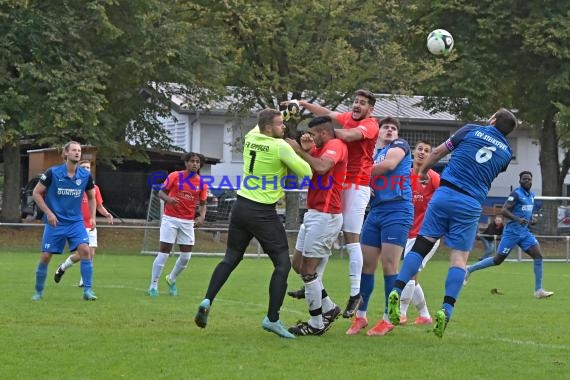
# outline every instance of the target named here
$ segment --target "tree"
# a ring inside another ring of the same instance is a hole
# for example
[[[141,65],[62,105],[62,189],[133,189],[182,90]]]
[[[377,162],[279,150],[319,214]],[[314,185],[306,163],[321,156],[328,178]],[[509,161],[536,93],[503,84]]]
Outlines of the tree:
[[[34,137],[39,144],[53,145],[72,139],[98,146],[101,158],[107,161],[119,160],[126,156],[144,159],[143,148],[150,147],[164,148],[171,145],[157,118],[169,114],[171,96],[182,95],[193,101],[195,106],[208,101],[224,81],[225,55],[223,47],[214,43],[218,38],[216,27],[202,22],[208,9],[203,1],[119,0],[68,0],[12,2],[0,0],[0,32],[3,37],[0,43],[0,144],[3,149],[5,168],[2,221],[19,221],[19,140],[24,137]],[[140,95],[141,88],[151,87],[149,100]],[[173,82],[187,86],[171,86]]]
[[[365,2],[354,0],[333,0],[325,2],[314,0],[291,0],[285,1],[265,0],[253,2],[244,0],[226,0],[212,5],[213,24],[225,25],[225,42],[234,47],[232,55],[237,68],[230,77],[231,91],[237,101],[232,105],[235,112],[269,107],[278,108],[281,101],[291,98],[303,97],[320,103],[333,109],[348,99],[352,99],[354,91],[360,88],[367,88],[378,93],[410,93],[412,87],[419,81],[436,74],[437,70],[430,70],[436,65],[425,59],[407,59],[401,42],[409,35],[408,22],[405,10],[399,1]],[[297,228],[298,203],[296,195],[288,194],[286,227]],[[289,135],[295,137],[298,121],[288,122]]]
[[[500,106],[517,110],[517,115],[523,123],[534,128],[540,142],[540,161],[542,176],[542,195],[557,196],[562,195],[562,185],[570,167],[569,143],[566,123],[570,101],[570,3],[550,0],[538,2],[515,0],[462,0],[453,2],[421,0],[415,14],[417,30],[429,31],[435,25],[449,30],[454,36],[456,49],[451,58],[445,62],[445,76],[424,83],[422,90],[434,96],[425,103],[435,109],[446,109],[460,114],[467,118],[488,116]],[[555,232],[556,222],[550,217],[549,232]],[[563,157],[559,157],[559,147],[564,147]]]

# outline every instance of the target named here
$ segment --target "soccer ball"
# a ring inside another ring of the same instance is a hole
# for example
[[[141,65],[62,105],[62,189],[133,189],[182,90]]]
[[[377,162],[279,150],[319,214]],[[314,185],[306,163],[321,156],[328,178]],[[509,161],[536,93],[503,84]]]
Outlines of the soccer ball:
[[[454,41],[452,35],[447,31],[443,29],[437,29],[428,34],[427,40],[427,47],[430,52],[435,55],[441,55],[445,56],[449,54],[452,50],[454,45]]]

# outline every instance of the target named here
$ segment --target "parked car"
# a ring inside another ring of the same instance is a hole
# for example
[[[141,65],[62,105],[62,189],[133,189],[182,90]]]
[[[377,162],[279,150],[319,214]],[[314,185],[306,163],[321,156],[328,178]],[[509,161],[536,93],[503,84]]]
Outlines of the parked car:
[[[43,216],[43,211],[39,209],[34,200],[32,194],[35,187],[39,181],[40,175],[30,179],[31,180],[21,189],[20,198],[20,205],[21,217],[26,218],[30,217],[34,219],[41,219]]]

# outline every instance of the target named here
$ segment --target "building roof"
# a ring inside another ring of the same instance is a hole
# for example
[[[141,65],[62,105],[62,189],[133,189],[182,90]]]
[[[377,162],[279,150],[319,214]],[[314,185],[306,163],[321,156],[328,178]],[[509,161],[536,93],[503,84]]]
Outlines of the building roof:
[[[384,94],[376,94],[377,100],[372,116],[379,118],[388,116],[397,117],[401,122],[412,121],[422,121],[428,124],[438,124],[457,125],[461,123],[459,119],[453,114],[446,112],[431,112],[419,106],[424,97],[422,96],[411,96]],[[239,102],[238,98],[231,96],[226,96],[223,100],[215,101],[208,108],[199,110],[201,113],[220,114],[224,114],[228,112],[232,103]],[[195,113],[196,111],[188,107],[188,100],[181,95],[172,95],[171,100],[177,112],[184,113]],[[334,110],[341,112],[351,111],[351,99],[344,104],[339,104]],[[257,113],[261,109],[253,108],[251,113]]]

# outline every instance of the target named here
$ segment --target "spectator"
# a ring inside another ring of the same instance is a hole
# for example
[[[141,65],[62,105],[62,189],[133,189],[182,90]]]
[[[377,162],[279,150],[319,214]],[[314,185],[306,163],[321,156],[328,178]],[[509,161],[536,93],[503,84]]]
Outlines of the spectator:
[[[493,221],[490,222],[483,232],[479,235],[479,239],[480,239],[484,247],[484,251],[483,256],[479,257],[479,261],[492,256],[493,256],[495,252],[496,248],[495,240],[497,235],[499,238],[502,234],[504,225],[503,224],[503,217],[500,215],[496,215]]]

